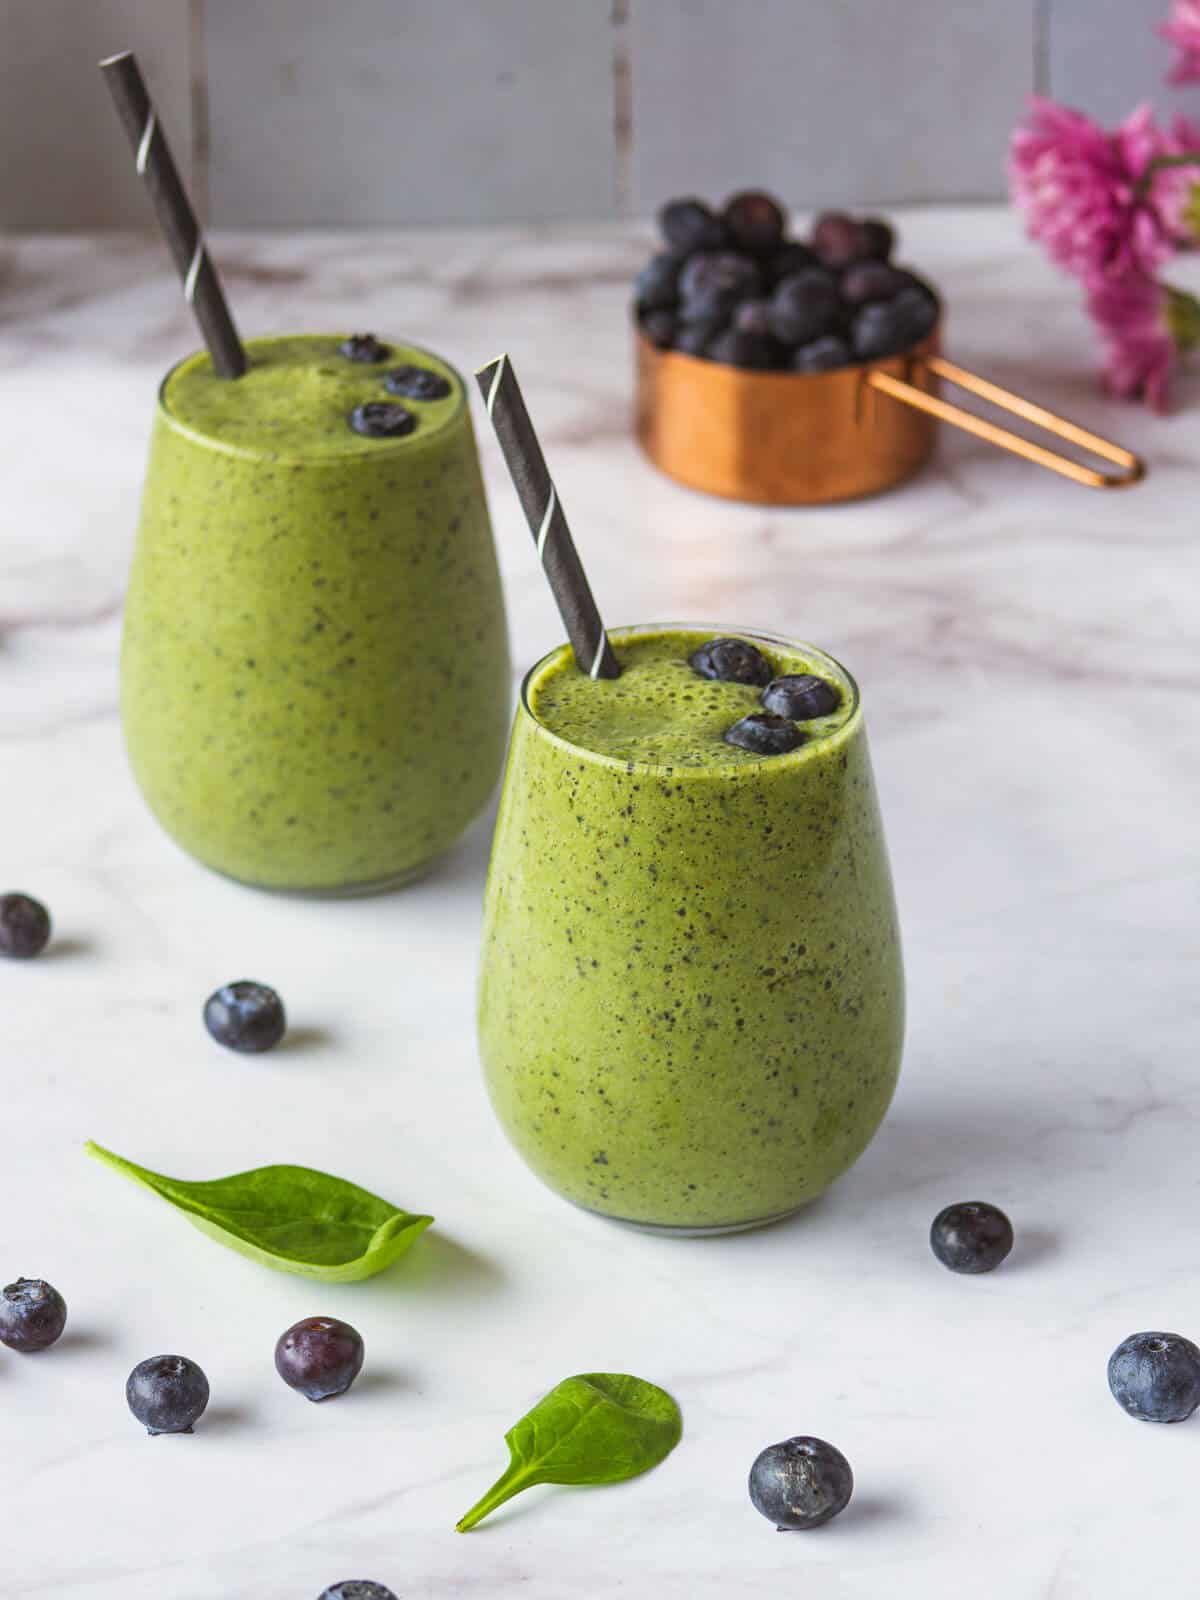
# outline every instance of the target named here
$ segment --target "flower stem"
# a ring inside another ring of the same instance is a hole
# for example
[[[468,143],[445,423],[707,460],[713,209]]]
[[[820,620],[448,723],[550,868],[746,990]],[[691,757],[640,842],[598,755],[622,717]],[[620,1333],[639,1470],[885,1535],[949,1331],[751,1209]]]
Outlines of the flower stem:
[[[1159,156],[1152,159],[1147,165],[1138,181],[1136,189],[1139,198],[1143,198],[1150,192],[1154,179],[1161,171],[1192,166],[1200,168],[1200,152]]]

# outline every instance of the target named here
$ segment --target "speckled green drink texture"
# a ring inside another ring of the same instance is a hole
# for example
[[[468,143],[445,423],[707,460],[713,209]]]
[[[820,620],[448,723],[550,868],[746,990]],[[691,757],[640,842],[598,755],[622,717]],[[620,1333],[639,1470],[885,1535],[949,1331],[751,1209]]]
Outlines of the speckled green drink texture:
[[[464,385],[453,369],[426,351],[393,343],[384,364],[353,364],[337,353],[343,334],[250,340],[248,373],[233,383],[216,377],[206,354],[194,355],[169,373],[160,394],[127,604],[122,671],[122,716],[132,767],[149,805],[167,832],[197,859],[232,877],[263,887],[321,892],[362,889],[409,877],[449,848],[485,805],[499,772],[508,717],[509,659],[499,576]],[[412,434],[394,439],[363,438],[348,427],[348,413],[363,400],[388,400],[383,374],[408,362],[433,369],[450,380],[451,394],[443,400],[402,402],[419,420]]]
[[[490,1095],[504,1129],[532,1169],[561,1195],[596,1212],[640,1224],[699,1231],[749,1226],[788,1213],[814,1199],[860,1155],[885,1115],[896,1083],[903,1035],[903,983],[895,905],[857,689],[845,671],[818,650],[748,634],[780,673],[815,672],[838,684],[844,699],[834,715],[809,724],[810,742],[783,756],[758,756],[723,743],[723,731],[758,704],[759,689],[701,680],[685,664],[695,647],[726,629],[654,628],[613,633],[622,677],[594,682],[579,673],[565,647],[532,670],[516,715],[487,888],[479,1002],[481,1048]]]

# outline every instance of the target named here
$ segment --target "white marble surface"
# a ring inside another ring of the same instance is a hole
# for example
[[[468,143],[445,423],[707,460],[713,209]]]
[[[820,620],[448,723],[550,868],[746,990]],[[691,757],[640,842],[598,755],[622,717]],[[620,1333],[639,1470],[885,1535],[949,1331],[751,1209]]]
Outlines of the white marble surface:
[[[909,215],[908,247],[949,295],[951,353],[1143,448],[1151,476],[1129,494],[1093,494],[955,436],[919,483],[867,505],[773,513],[701,499],[656,476],[631,445],[623,295],[644,243],[636,229],[219,240],[244,330],[360,325],[411,332],[468,367],[509,346],[608,618],[716,617],[814,638],[851,664],[865,687],[912,983],[911,1024],[901,1089],[885,1128],[858,1167],[800,1221],[752,1236],[686,1244],[627,1233],[569,1209],[528,1175],[494,1126],[480,1083],[470,1014],[487,826],[428,883],[374,902],[312,905],[242,891],[194,867],[155,829],[126,771],[115,708],[119,613],[156,377],[193,342],[177,289],[154,241],[62,239],[0,243],[0,404],[5,465],[0,544],[0,884],[34,890],[53,907],[58,939],[43,961],[0,971],[5,1121],[0,1272],[47,1275],[71,1302],[70,1336],[41,1359],[0,1353],[0,1587],[67,1600],[308,1600],[340,1576],[376,1576],[406,1599],[819,1594],[826,1600],[1127,1597],[1191,1571],[1199,1422],[1172,1430],[1129,1422],[1106,1394],[1104,1361],[1126,1332],[1158,1325],[1200,1337],[1200,1267],[1195,1254],[1197,1079],[1198,469],[1195,398],[1167,422],[1107,404],[1093,390],[1090,337],[1069,285],[1049,273],[1003,211]],[[287,1158],[339,1171],[439,1220],[405,1264],[372,1283],[320,1291],[224,1252],[163,1205],[84,1159],[88,1136],[178,1175],[208,1176]],[[558,1377],[595,1367],[638,1372],[670,1387],[686,1413],[684,1444],[643,1481],[604,1491],[537,1489],[466,1538],[452,1524],[503,1464],[503,1428]],[[744,1474],[760,1446],[799,1430],[829,1436],[852,1458],[859,1489],[848,1513],[820,1534],[781,1540],[749,1507]],[[317,1409],[285,1390],[270,1368],[274,1336],[316,1310],[347,1316],[365,1333],[369,1367],[351,1397]],[[121,1384],[136,1359],[166,1348],[194,1355],[212,1378],[213,1407],[193,1439],[146,1440],[125,1410]],[[221,1053],[199,1027],[199,1003],[217,982],[248,973],[278,984],[291,1007],[295,1044],[259,1062]],[[519,663],[555,642],[559,629],[494,444],[482,439]],[[928,1221],[946,1201],[984,1196],[1011,1210],[1020,1242],[1005,1269],[980,1281],[951,1277],[927,1253]]]

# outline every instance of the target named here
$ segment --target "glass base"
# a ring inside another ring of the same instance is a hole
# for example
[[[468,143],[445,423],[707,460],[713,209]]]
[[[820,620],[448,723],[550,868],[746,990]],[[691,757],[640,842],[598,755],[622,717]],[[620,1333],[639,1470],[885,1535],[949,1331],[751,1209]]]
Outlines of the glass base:
[[[383,894],[421,880],[436,870],[451,852],[443,851],[428,860],[408,869],[378,879],[349,884],[344,886],[286,887],[261,884],[213,869],[227,881],[265,893],[287,898],[334,900],[364,898]]]
[[[765,1228],[793,1217],[808,1207],[813,1201],[805,1201],[796,1206],[758,1219],[722,1224],[689,1226],[650,1223],[617,1217],[578,1204],[577,1208],[588,1214],[629,1229],[650,1235],[679,1238],[698,1238],[713,1237],[747,1232]]]

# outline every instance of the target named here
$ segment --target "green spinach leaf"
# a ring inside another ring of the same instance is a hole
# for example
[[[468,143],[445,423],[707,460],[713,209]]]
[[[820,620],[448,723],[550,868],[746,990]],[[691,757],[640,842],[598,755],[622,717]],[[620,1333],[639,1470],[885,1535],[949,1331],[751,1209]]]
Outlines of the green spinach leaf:
[[[434,1218],[408,1213],[348,1181],[309,1168],[278,1164],[211,1181],[189,1182],[154,1173],[90,1141],[84,1146],[88,1154],[150,1189],[184,1213],[195,1226],[227,1246],[268,1267],[327,1282],[350,1282],[370,1277],[394,1263]]]
[[[639,1475],[663,1461],[682,1436],[682,1416],[674,1399],[662,1389],[640,1378],[621,1374],[595,1373],[569,1377],[553,1389],[505,1434],[511,1457],[509,1467],[475,1506],[456,1524],[458,1532],[466,1532],[515,1494],[536,1484],[596,1484],[617,1482]]]

